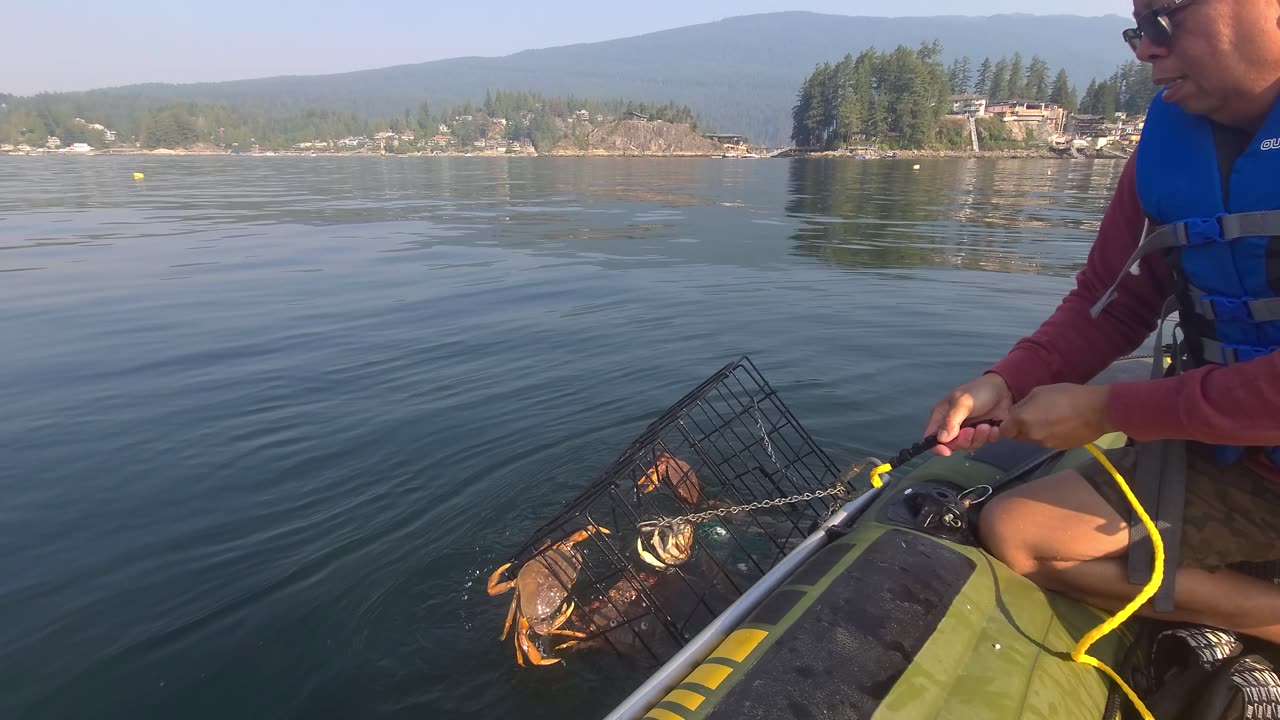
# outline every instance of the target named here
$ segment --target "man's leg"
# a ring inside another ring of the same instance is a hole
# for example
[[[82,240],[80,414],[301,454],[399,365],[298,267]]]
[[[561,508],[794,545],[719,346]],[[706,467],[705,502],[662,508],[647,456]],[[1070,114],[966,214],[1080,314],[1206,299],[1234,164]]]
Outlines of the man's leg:
[[[978,534],[989,551],[1012,568],[1044,587],[1107,610],[1119,610],[1141,590],[1127,581],[1125,553],[1128,543],[1128,523],[1074,470],[1042,478],[995,497],[982,512]],[[1176,573],[1175,612],[1156,614],[1145,604],[1138,614],[1165,620],[1196,623],[1219,627],[1280,643],[1280,586],[1228,570],[1212,572],[1184,567]]]

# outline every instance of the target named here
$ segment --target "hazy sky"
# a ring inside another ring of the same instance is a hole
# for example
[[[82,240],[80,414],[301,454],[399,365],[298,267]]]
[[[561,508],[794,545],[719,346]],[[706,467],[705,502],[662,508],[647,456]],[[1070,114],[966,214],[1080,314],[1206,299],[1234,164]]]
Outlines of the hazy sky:
[[[852,15],[983,15],[1014,12],[1038,14],[1128,15],[1132,8],[1130,0],[972,0],[964,4],[950,0],[653,0],[637,3],[492,0],[478,3],[393,0],[359,3],[334,3],[321,0],[224,0],[202,3],[149,0],[108,2],[81,0],[13,3],[3,11],[6,30],[0,46],[0,92],[28,94],[40,91],[69,90],[153,81],[180,82],[235,79],[285,74],[323,74],[470,55],[497,56],[528,49],[618,38],[740,15],[788,10],[804,10]]]

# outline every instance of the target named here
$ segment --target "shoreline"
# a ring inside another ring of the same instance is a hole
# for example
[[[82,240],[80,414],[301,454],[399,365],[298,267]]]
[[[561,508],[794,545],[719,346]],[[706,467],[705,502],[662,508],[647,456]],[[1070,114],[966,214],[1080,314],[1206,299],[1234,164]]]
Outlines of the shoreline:
[[[775,157],[764,154],[751,158],[731,156],[725,157],[723,153],[666,153],[620,152],[597,150],[574,152],[556,151],[548,153],[485,153],[439,152],[407,153],[403,154],[366,152],[322,153],[275,151],[252,153],[235,153],[202,149],[154,150],[126,149],[107,149],[85,152],[35,151],[25,152],[9,151],[0,154],[10,156],[33,156],[72,157],[93,156],[187,157],[195,156],[262,157],[357,157],[402,158],[445,157],[512,158],[556,157],[565,158],[684,158],[742,160],[811,158],[864,160],[957,159],[1073,159],[1070,155],[1049,149],[1035,150],[906,150],[890,151],[878,156],[864,156],[842,151],[799,152],[785,150]],[[1115,152],[1101,154],[1094,151],[1082,153],[1078,159],[1125,159],[1127,155]]]

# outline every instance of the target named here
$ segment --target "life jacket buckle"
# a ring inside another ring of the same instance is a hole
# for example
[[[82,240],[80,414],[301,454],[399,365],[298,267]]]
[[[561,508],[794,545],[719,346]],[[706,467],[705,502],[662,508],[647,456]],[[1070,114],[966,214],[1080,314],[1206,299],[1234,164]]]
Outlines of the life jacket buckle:
[[[1227,213],[1219,213],[1213,216],[1190,218],[1181,222],[1182,232],[1188,246],[1195,246],[1224,241],[1222,222]]]
[[[1213,312],[1213,319],[1220,321],[1235,322],[1253,322],[1253,317],[1249,305],[1249,299],[1227,297],[1221,296],[1205,296],[1206,300],[1210,302]]]

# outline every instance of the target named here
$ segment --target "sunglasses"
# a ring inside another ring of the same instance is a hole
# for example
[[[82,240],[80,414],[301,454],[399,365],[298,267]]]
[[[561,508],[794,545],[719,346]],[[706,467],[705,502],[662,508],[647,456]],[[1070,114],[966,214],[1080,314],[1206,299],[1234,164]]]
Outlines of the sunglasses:
[[[1144,37],[1148,38],[1157,46],[1164,48],[1168,47],[1172,40],[1173,28],[1171,17],[1174,13],[1185,8],[1195,0],[1172,0],[1161,6],[1153,9],[1137,18],[1137,26],[1123,31],[1123,38],[1136,54]]]

